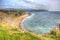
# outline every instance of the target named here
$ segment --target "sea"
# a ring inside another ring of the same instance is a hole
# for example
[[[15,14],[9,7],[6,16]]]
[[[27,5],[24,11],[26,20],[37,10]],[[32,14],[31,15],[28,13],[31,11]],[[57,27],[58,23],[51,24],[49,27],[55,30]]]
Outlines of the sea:
[[[60,24],[60,12],[58,11],[33,11],[31,12],[32,11],[28,12],[30,15],[31,13],[31,15],[27,17],[23,20],[21,24],[21,28],[26,31],[29,31],[33,33],[40,34],[48,33],[57,27],[58,24]]]

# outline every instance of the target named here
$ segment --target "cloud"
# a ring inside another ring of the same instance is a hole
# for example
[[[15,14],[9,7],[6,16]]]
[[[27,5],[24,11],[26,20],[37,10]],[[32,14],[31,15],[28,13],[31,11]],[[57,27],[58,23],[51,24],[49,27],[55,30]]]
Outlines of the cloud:
[[[34,2],[34,0],[25,0],[28,2]]]
[[[60,0],[0,0],[0,8],[4,8],[8,7],[9,9],[10,7],[17,8],[28,8],[28,9],[30,8],[35,9],[33,8],[39,9],[37,7],[41,8],[40,7],[40,4],[43,5],[47,6],[45,7],[47,8],[51,11],[60,11]]]
[[[58,0],[48,0],[47,5],[48,9],[51,11],[60,11],[60,1]]]

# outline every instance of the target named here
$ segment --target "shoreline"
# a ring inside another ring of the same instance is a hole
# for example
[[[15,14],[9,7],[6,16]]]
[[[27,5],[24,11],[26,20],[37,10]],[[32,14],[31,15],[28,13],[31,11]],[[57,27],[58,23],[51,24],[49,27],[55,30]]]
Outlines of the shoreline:
[[[23,26],[23,22],[28,19],[32,17],[32,16],[36,14],[30,14],[30,15],[23,19],[20,25],[22,30],[26,32],[29,32],[29,30],[26,30]]]
[[[21,25],[22,25],[22,23],[27,17],[31,16],[31,14],[27,13],[25,17],[21,20],[21,23],[18,24],[20,24],[19,26],[21,30],[23,30]]]
[[[6,24],[12,27],[13,28],[21,29],[19,28],[21,28],[20,23],[21,25],[22,20],[24,20],[24,18],[28,17],[30,14],[29,13],[25,13],[24,15],[14,18],[14,16],[12,19],[9,15],[8,19],[7,17],[0,21],[0,25],[2,25]],[[10,17],[10,21],[9,19]]]

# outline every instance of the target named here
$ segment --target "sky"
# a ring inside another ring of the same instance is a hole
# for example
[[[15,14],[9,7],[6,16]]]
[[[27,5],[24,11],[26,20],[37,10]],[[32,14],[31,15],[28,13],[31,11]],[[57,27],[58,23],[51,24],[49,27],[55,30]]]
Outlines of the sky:
[[[0,0],[0,9],[8,8],[12,8],[23,9],[38,9],[42,8],[43,9],[47,9],[51,11],[60,11],[60,0]]]

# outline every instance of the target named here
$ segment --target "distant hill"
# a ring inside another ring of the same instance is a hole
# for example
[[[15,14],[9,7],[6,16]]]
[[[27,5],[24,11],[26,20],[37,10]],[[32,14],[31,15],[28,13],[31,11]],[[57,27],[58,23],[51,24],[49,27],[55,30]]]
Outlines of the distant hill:
[[[20,9],[10,8],[6,8],[4,9],[0,9],[1,12],[1,10],[6,11],[6,10],[9,11],[9,10],[12,11],[20,10],[21,11],[22,10],[28,12],[26,11],[30,12],[34,11],[33,12],[43,11],[47,11],[49,10],[41,9]]]
[[[49,10],[44,10],[40,9],[42,10],[25,10],[23,11],[34,12],[39,12],[43,11],[47,11]]]

